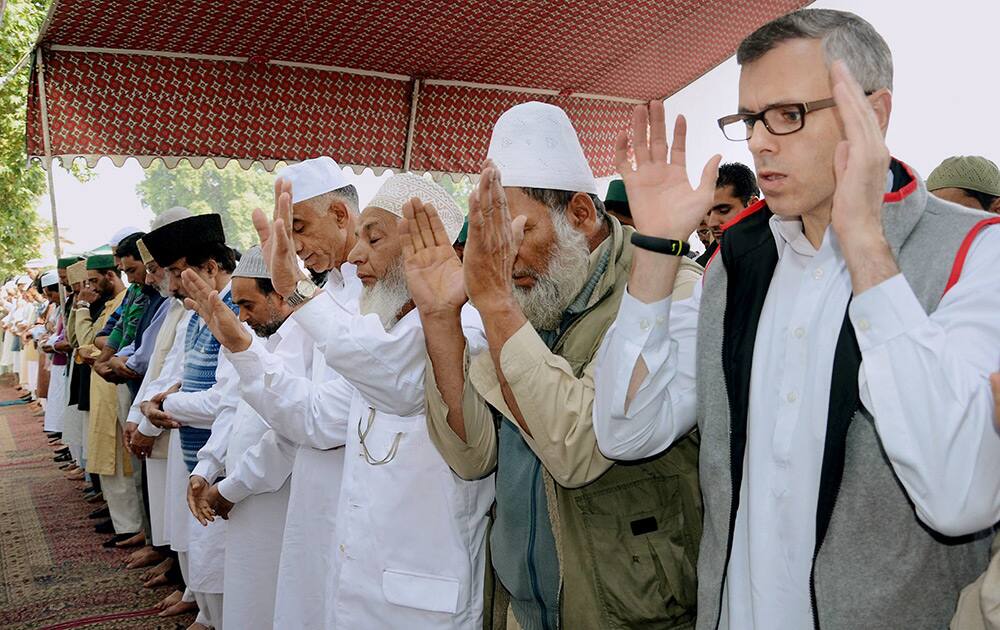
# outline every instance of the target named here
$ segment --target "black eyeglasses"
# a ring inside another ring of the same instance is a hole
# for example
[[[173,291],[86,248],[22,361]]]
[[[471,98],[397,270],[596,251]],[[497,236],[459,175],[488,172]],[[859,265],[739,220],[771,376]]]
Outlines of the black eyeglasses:
[[[752,136],[754,127],[758,121],[762,122],[767,130],[774,135],[789,135],[801,130],[804,126],[806,114],[836,106],[835,99],[829,98],[810,102],[781,104],[774,105],[758,113],[743,113],[726,116],[719,119],[718,124],[723,133],[728,140],[737,142],[749,140]],[[874,92],[865,92],[866,96],[870,96]]]

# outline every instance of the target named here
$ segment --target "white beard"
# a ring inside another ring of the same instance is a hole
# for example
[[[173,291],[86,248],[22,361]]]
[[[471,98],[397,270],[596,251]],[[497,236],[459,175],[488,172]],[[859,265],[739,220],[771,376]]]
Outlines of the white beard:
[[[398,321],[400,312],[410,299],[401,256],[395,265],[389,269],[385,276],[370,286],[364,286],[360,299],[360,311],[363,316],[373,313],[377,315],[386,330],[391,329]]]
[[[566,308],[571,304],[585,284],[588,275],[590,252],[585,237],[571,226],[562,212],[551,213],[556,236],[555,248],[544,274],[534,274],[535,284],[530,289],[514,286],[514,296],[520,305],[525,316],[535,329],[548,331],[555,330],[561,321]]]

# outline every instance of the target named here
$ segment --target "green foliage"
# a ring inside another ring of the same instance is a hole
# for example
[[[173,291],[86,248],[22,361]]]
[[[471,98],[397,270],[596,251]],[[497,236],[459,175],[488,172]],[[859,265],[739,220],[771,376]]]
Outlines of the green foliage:
[[[225,169],[217,169],[212,161],[208,161],[199,169],[194,169],[186,162],[181,162],[175,169],[168,169],[161,161],[156,161],[146,171],[144,180],[137,185],[137,192],[143,202],[156,216],[175,206],[184,206],[196,214],[215,213],[221,214],[229,245],[244,251],[258,241],[251,219],[253,208],[260,208],[269,213],[273,205],[273,185],[274,175],[269,173],[260,165],[255,165],[245,172],[236,162],[230,162]]]
[[[38,197],[46,191],[45,174],[39,166],[27,167],[25,150],[25,118],[27,89],[30,73],[27,65],[0,88],[0,278],[20,272],[26,261],[39,255],[39,246],[45,234],[44,227],[38,219],[35,210]],[[7,0],[0,29],[0,75],[9,72],[30,49],[36,38],[48,5],[48,0]]]
[[[455,183],[450,176],[444,175],[437,181],[445,190],[449,192],[456,202],[466,215],[468,214],[468,198],[475,187],[472,181],[469,177],[462,177],[459,182]]]

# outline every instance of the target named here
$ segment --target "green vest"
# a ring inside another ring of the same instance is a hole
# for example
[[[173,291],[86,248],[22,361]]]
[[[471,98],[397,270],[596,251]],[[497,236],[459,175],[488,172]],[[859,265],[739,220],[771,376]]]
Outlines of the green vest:
[[[557,485],[549,474],[544,472],[550,512],[562,575],[561,627],[570,630],[603,629],[692,628],[696,615],[696,566],[702,526],[702,508],[698,474],[698,434],[694,432],[676,442],[667,452],[647,460],[617,464],[592,483],[574,490]],[[632,230],[612,218],[612,259],[594,292],[590,307],[570,325],[556,343],[552,351],[567,360],[579,378],[593,360],[608,328],[616,317],[631,268],[633,248],[629,240]],[[685,258],[684,265],[696,266]]]

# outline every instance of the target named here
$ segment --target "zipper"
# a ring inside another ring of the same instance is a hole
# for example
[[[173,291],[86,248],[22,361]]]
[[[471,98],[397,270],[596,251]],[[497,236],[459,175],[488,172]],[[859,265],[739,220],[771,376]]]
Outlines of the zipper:
[[[536,498],[537,494],[537,488],[533,487],[531,493],[529,504],[529,517],[531,525],[530,529],[527,550],[529,579],[533,597],[538,602],[541,613],[542,626],[545,630],[549,630],[548,613],[534,567],[533,560],[536,537],[536,530],[535,526],[538,509]],[[540,473],[541,462],[536,457],[533,467],[533,478],[537,479]]]

